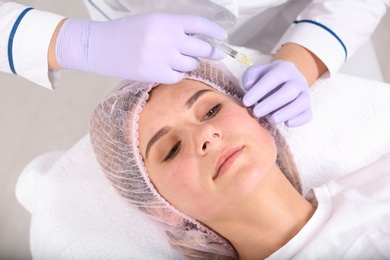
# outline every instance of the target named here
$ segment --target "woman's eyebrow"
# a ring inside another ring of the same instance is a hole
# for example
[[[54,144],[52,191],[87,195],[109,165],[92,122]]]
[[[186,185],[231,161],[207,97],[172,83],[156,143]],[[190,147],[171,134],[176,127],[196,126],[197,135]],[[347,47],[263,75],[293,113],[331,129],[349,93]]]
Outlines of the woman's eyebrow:
[[[148,159],[148,155],[151,148],[154,143],[155,143],[165,135],[171,130],[171,127],[165,126],[163,127],[155,133],[149,141],[146,148],[145,154],[145,158]],[[203,89],[194,93],[185,103],[185,107],[188,109],[190,109],[193,105],[201,96],[207,92],[212,91],[211,89]]]
[[[148,156],[151,146],[156,142],[162,137],[168,133],[171,129],[171,127],[166,126],[157,131],[149,141],[147,145],[145,153],[146,158],[147,160]]]
[[[204,89],[200,90],[196,92],[186,101],[185,105],[186,109],[190,109],[193,105],[203,94],[207,92],[212,91],[211,89]]]

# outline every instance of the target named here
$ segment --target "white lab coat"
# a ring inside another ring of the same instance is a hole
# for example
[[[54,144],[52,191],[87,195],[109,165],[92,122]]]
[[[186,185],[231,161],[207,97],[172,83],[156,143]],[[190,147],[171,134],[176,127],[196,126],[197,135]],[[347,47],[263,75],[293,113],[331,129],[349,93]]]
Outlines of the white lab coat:
[[[162,12],[195,14],[202,15],[221,24],[229,33],[229,43],[256,49],[266,54],[276,52],[284,43],[293,42],[301,45],[313,52],[324,62],[330,73],[337,71],[345,61],[349,57],[368,40],[390,4],[390,0],[373,0],[369,1],[359,0],[302,0],[298,1],[276,0],[141,0],[84,0],[93,19],[102,20],[114,19],[124,15],[158,11]],[[11,54],[8,49],[10,34],[15,22],[26,7],[13,3],[5,3],[0,0],[0,71],[11,72],[10,61],[12,60],[16,73],[40,85],[51,88],[54,82],[52,76],[53,72],[48,73],[47,58],[47,50],[53,31],[63,17],[34,10],[27,13],[18,26],[13,41]]]
[[[19,18],[27,7],[10,1],[0,1],[0,71],[12,73],[12,66],[17,74],[37,84],[50,89],[54,87],[59,72],[49,71],[48,66],[48,50],[51,38],[56,27],[63,17],[58,15],[39,11],[34,9],[27,12],[21,20]]]

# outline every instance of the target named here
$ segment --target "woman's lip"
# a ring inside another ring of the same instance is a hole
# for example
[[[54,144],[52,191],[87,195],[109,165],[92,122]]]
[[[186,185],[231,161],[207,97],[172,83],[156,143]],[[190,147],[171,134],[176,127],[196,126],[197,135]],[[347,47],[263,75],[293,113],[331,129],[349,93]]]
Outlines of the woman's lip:
[[[230,167],[239,156],[240,155],[243,148],[242,146],[238,147],[235,147],[229,148],[222,152],[222,153],[218,158],[215,169],[215,173],[213,177],[213,179],[215,179],[220,175],[230,168]]]

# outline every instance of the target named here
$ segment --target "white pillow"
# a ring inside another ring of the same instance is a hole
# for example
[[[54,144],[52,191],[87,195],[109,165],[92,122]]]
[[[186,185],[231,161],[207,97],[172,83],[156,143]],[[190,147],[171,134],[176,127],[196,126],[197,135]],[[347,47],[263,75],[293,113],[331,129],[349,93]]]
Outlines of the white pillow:
[[[95,158],[87,135],[67,151],[50,153],[37,158],[26,167],[20,176],[16,190],[18,200],[32,214],[30,241],[32,257],[38,259],[180,259],[164,239],[162,234],[138,212],[120,198],[100,169]],[[382,83],[339,74],[330,79],[319,79],[311,90],[312,104],[314,116],[311,122],[301,127],[290,129],[279,126],[290,145],[302,176],[304,193],[312,186],[320,184],[328,179],[350,173],[374,161],[383,154],[390,151],[390,85]],[[270,58],[254,52],[245,51],[256,62],[265,62]],[[238,76],[247,68],[234,62],[228,61]]]

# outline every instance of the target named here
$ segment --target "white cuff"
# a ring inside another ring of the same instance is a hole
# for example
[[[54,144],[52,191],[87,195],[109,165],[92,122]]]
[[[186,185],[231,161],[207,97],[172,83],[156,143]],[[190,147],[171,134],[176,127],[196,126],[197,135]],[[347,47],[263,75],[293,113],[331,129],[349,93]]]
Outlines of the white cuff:
[[[347,57],[347,50],[341,41],[333,32],[316,24],[312,23],[301,22],[296,24],[295,23],[291,25],[272,51],[274,55],[283,44],[290,42],[298,44],[313,52],[327,67],[331,75],[338,71],[345,61]]]
[[[48,68],[48,50],[53,33],[59,23],[64,17],[58,15],[36,10],[31,10],[24,15],[16,29],[12,46],[12,58],[16,74],[17,74],[33,82],[49,89],[53,89],[58,77],[58,71],[50,70]]]

